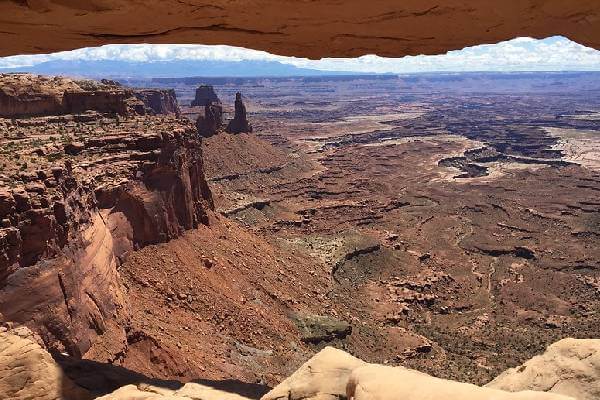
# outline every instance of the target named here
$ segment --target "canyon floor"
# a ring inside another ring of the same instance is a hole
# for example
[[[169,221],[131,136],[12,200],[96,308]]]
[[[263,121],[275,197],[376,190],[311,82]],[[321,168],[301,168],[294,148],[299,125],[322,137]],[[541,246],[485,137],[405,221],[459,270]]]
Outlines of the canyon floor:
[[[151,244],[127,254],[118,269],[130,305],[126,352],[108,357],[101,350],[84,355],[105,371],[115,365],[155,379],[199,380],[232,387],[249,397],[259,397],[326,345],[336,346],[368,362],[410,367],[437,376],[483,385],[508,368],[518,366],[561,338],[594,338],[600,331],[600,90],[596,74],[468,74],[459,76],[256,79],[169,79],[129,82],[138,86],[174,88],[184,117],[193,119],[201,110],[189,106],[198,83],[211,83],[224,104],[231,104],[236,90],[243,93],[255,133],[219,134],[202,140],[203,167],[216,209],[207,213],[208,223],[165,243]],[[77,382],[80,361],[68,358],[61,361]],[[100,335],[94,349],[109,348],[116,338],[109,333]],[[103,393],[124,383],[116,380],[97,391]]]
[[[218,213],[226,217],[232,233],[223,234],[223,247],[237,242],[237,251],[213,250],[223,258],[209,275],[221,274],[222,283],[192,276],[198,286],[220,289],[229,299],[214,301],[220,315],[209,340],[225,334],[226,348],[196,344],[192,358],[209,352],[211,374],[248,379],[233,367],[248,362],[243,371],[270,385],[328,341],[308,345],[300,340],[291,313],[302,312],[326,316],[351,323],[352,333],[332,343],[367,361],[407,366],[436,375],[480,384],[542,351],[549,344],[563,337],[595,337],[600,330],[600,249],[600,167],[598,163],[600,91],[593,84],[586,87],[587,76],[554,75],[502,77],[471,75],[457,79],[305,79],[210,81],[226,105],[238,89],[244,92],[255,134],[219,135],[203,140],[206,173]],[[198,322],[184,332],[177,313],[168,313],[154,325],[169,325],[174,341],[205,334]],[[180,104],[189,104],[197,81],[172,79],[147,84],[175,86]],[[151,275],[134,260],[124,266],[126,276]],[[241,310],[265,301],[278,303],[267,307],[265,316]],[[270,287],[266,301],[250,294],[261,280]],[[163,247],[175,254],[191,240],[186,237]],[[215,242],[196,232],[198,247],[212,249]],[[182,106],[183,113],[193,118],[199,110]],[[200,318],[215,318],[208,304]],[[232,315],[227,311],[229,301],[236,305]],[[252,240],[240,240],[238,235],[251,235]],[[149,296],[148,308],[159,299]],[[152,252],[145,260],[151,262],[157,258]],[[182,316],[185,322],[199,313]],[[135,291],[147,292],[134,282]]]

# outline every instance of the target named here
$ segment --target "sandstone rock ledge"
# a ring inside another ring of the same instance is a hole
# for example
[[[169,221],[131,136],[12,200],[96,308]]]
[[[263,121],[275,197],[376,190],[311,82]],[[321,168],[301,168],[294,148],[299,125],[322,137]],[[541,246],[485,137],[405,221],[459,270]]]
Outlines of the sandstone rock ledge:
[[[541,392],[525,391],[513,393],[500,390],[436,378],[420,372],[401,367],[392,367],[366,363],[340,350],[327,347],[304,364],[301,368],[266,395],[260,400],[336,400],[343,399],[366,400],[541,400],[575,400],[571,397]]]
[[[447,400],[580,400],[597,399],[598,379],[598,356],[600,352],[600,340],[585,340],[565,339],[551,346],[545,354],[534,358],[521,367],[509,370],[492,382],[488,388],[436,378],[420,372],[401,367],[392,367],[366,363],[338,349],[327,347],[310,359],[288,378],[260,400]],[[0,394],[2,399],[86,400],[92,397],[90,393],[77,385],[64,375],[60,367],[39,343],[39,339],[25,327],[12,328],[0,327]],[[243,396],[196,383],[188,383],[176,389],[145,383],[125,385],[112,393],[96,398],[103,400],[245,400]],[[532,388],[555,390],[540,383],[551,378],[558,382],[554,386],[559,393],[572,393],[573,397],[562,394],[528,390]],[[502,387],[512,390],[524,390],[516,392],[505,391],[497,388]],[[529,375],[521,373],[530,369]],[[570,386],[559,382],[571,382]]]
[[[486,386],[508,391],[530,390],[543,391],[568,395],[580,400],[591,400],[600,399],[600,339],[569,339],[561,340],[549,346],[545,353],[535,357],[518,367],[507,370],[492,381]]]
[[[181,389],[173,390],[144,384],[136,385],[128,385],[121,388],[110,394],[97,398],[97,400],[248,400],[248,399],[234,393],[230,393],[196,383],[187,383]]]
[[[28,329],[24,327],[9,329],[3,326],[0,330],[0,398],[19,400],[31,399],[52,400],[64,398],[71,400],[85,400],[91,398],[90,394],[78,387],[65,376],[60,368],[54,361],[48,352],[39,345],[33,333]]]

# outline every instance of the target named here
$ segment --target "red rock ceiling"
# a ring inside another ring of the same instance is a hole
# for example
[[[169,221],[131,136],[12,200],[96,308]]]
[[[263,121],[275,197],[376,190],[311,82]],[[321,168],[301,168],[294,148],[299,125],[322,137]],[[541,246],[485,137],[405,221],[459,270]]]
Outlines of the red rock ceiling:
[[[585,45],[600,48],[600,0],[214,0],[210,1],[196,0],[0,0],[0,55],[49,52],[110,43],[179,43],[226,44],[264,50],[278,54],[316,58],[328,56],[355,56],[371,53],[387,56],[402,56],[410,54],[432,54],[482,43],[493,43],[519,36],[545,37],[555,35],[563,35]]]

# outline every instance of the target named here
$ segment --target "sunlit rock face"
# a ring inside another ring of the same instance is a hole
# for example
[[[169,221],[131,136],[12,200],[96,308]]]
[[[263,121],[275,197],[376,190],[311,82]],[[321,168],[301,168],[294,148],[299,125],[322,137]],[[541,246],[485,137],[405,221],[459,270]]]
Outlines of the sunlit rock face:
[[[31,331],[24,327],[8,328],[3,326],[0,330],[0,392],[5,399],[22,400],[30,399],[49,400],[89,400],[94,397],[89,392],[73,383],[64,373],[44,347],[39,343],[40,339]]]
[[[357,56],[367,54],[398,57],[406,55],[435,54],[482,43],[493,43],[520,36],[543,37],[562,35],[590,47],[600,48],[600,3],[595,0],[564,1],[560,0],[542,0],[495,2],[484,2],[477,0],[449,0],[442,3],[431,0],[385,0],[366,3],[360,0],[342,1],[327,0],[302,4],[302,13],[298,13],[298,3],[269,0],[253,2],[251,13],[240,13],[238,2],[155,0],[139,3],[122,0],[54,1],[37,2],[14,0],[0,2],[0,14],[12,16],[0,24],[0,55],[50,52],[111,43],[181,43],[226,44],[264,50],[277,54],[316,58],[324,57]],[[49,21],[62,21],[58,25]]]
[[[26,325],[39,334],[48,348],[78,356],[88,355],[97,359],[110,360],[127,346],[125,329],[129,316],[128,305],[117,267],[130,251],[152,244],[163,243],[180,236],[186,231],[208,223],[208,212],[213,208],[211,194],[204,176],[202,152],[194,124],[177,117],[177,104],[173,91],[132,90],[110,82],[74,81],[69,78],[23,75],[0,75],[0,130],[4,137],[17,137],[29,145],[14,151],[17,158],[3,157],[3,169],[0,182],[0,320]],[[100,335],[111,339],[106,346],[96,347],[95,342]],[[82,101],[70,102],[72,95]]]
[[[88,80],[75,80],[59,77],[47,77],[29,74],[0,74],[0,80],[3,84],[0,88],[0,118],[15,118],[34,117],[85,113],[89,111],[118,115],[122,117],[137,115],[157,115],[180,114],[174,90],[146,89],[132,90],[113,81],[105,80],[99,82]]]
[[[367,363],[335,348],[326,347],[303,365],[299,369],[264,396],[260,400],[337,400],[341,399],[368,400],[393,400],[397,399],[428,400],[434,399],[457,400],[575,400],[577,398],[551,393],[529,391],[511,392],[487,388],[465,383],[436,378],[420,372],[402,367],[394,367]]]
[[[567,338],[550,345],[543,354],[534,357],[520,366],[509,369],[487,384],[488,387],[514,392],[524,390],[545,391],[570,396],[579,400],[591,400],[600,398],[600,339],[579,339]]]

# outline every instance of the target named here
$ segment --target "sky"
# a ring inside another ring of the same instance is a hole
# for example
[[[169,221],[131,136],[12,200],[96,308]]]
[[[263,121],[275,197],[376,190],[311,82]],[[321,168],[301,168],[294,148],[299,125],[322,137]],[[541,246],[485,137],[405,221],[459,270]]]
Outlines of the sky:
[[[194,45],[170,44],[154,45],[150,44],[108,45],[42,55],[23,55],[0,58],[0,68],[9,68],[31,66],[47,61],[56,60],[115,60],[137,62],[145,62],[183,60],[214,60],[233,61],[254,60],[275,61],[300,67],[331,71],[386,73],[444,72],[477,71],[600,71],[600,51],[581,45],[561,36],[556,36],[543,39],[517,38],[495,44],[480,45],[449,52],[445,54],[429,56],[422,55],[399,58],[386,58],[373,55],[367,55],[356,58],[327,58],[316,60],[275,55],[262,51],[224,45]]]

